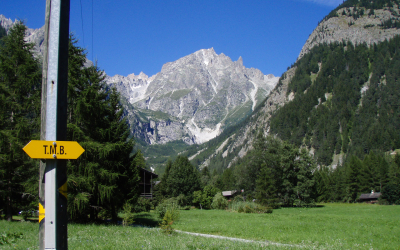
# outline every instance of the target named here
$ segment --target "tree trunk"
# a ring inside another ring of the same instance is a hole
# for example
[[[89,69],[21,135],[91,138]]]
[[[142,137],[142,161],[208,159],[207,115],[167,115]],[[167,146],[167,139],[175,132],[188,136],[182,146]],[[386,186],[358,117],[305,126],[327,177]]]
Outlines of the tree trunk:
[[[12,217],[11,204],[11,183],[9,182],[8,192],[6,200],[6,217],[7,221],[12,221]]]

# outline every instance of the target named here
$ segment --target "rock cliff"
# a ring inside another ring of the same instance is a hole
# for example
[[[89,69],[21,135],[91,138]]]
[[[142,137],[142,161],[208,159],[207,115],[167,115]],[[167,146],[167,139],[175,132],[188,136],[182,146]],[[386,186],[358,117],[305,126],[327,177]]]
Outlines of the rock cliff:
[[[272,75],[264,75],[260,70],[252,68],[246,68],[241,57],[235,62],[223,54],[217,55],[213,48],[201,50],[172,62],[166,63],[158,74],[150,77],[142,73],[137,76],[133,74],[126,77],[118,75],[106,78],[109,85],[115,85],[117,89],[127,101],[126,107],[129,111],[129,119],[132,125],[132,131],[135,137],[140,138],[148,143],[165,143],[169,141],[182,140],[189,144],[196,143],[203,143],[217,136],[227,127],[235,124],[251,113],[261,102],[275,86],[279,78]]]

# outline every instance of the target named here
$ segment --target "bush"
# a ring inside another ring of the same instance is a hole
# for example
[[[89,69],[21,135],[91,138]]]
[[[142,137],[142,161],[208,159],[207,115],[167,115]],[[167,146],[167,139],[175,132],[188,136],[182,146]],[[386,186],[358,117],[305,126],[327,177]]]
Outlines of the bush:
[[[172,217],[173,221],[177,220],[179,217],[179,212],[180,206],[179,206],[177,201],[176,198],[171,198],[165,200],[158,205],[155,210],[158,215],[160,219],[164,219],[165,216],[168,210],[170,212]]]
[[[240,195],[236,196],[235,196],[232,202],[243,202],[244,200],[244,198]]]
[[[179,206],[182,207],[186,207],[188,204],[188,200],[186,196],[182,194],[180,194],[180,195],[176,197],[176,200]]]
[[[134,223],[134,219],[133,206],[129,203],[128,202],[124,204],[123,209],[124,214],[123,215],[123,223],[122,221],[123,226],[127,226]]]
[[[243,201],[239,202],[232,202],[229,206],[229,207],[232,211],[236,211],[240,213],[264,213],[271,213],[273,212],[272,208],[265,206],[252,202],[246,202]]]
[[[228,201],[223,197],[221,193],[217,193],[214,197],[211,206],[214,209],[226,209],[226,208],[228,205]]]
[[[167,209],[167,210],[163,218],[161,223],[160,224],[161,229],[166,233],[168,234],[172,234],[173,230],[172,225],[174,221],[174,216],[173,212]]]
[[[147,212],[151,210],[152,205],[150,200],[143,197],[139,197],[136,204],[133,207],[133,211],[137,213],[142,212]]]
[[[390,204],[399,204],[400,202],[400,188],[398,185],[392,184],[388,184],[382,188],[382,194],[380,197],[380,199],[385,200]]]
[[[166,233],[170,234],[174,231],[173,230],[172,226],[173,222],[179,219],[179,212],[180,206],[179,206],[176,198],[171,198],[166,200],[165,200],[156,207],[156,211],[162,220],[160,224],[161,229]]]

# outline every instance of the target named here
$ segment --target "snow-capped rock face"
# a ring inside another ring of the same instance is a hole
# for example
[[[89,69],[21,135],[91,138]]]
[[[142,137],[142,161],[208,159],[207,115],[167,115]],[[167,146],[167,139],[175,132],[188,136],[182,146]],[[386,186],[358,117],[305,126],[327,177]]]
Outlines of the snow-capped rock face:
[[[149,78],[149,77],[142,73],[137,76],[132,74],[126,77],[117,75],[107,78],[107,82],[116,86],[119,91],[138,112],[142,110],[160,112],[168,117],[170,124],[181,125],[180,132],[175,131],[174,136],[163,138],[164,142],[175,140],[181,140],[183,135],[185,143],[203,143],[219,135],[226,127],[234,124],[248,115],[262,101],[278,82],[279,78],[272,75],[264,75],[260,70],[244,68],[241,56],[235,63],[225,54],[217,55],[213,48],[201,50],[172,62],[166,63],[162,68],[161,72]],[[158,143],[162,142],[157,138],[143,138],[149,142]],[[145,118],[154,121],[154,112]],[[160,134],[159,128],[155,125],[156,136]]]
[[[106,76],[106,82],[114,85],[121,94],[123,96],[131,103],[134,103],[145,98],[146,96],[146,92],[147,88],[155,76],[149,77],[142,72],[138,75],[131,74],[126,77],[120,75],[116,75],[112,77]]]

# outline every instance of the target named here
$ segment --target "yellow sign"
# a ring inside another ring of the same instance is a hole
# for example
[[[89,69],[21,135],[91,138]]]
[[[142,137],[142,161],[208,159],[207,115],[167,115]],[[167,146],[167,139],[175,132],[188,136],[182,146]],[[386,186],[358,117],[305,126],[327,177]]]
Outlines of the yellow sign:
[[[39,224],[45,217],[45,210],[41,203],[39,203]]]
[[[66,182],[58,189],[61,194],[66,198],[67,198],[67,182]]]
[[[53,141],[31,140],[23,149],[31,158],[36,159],[77,159],[85,150],[75,141]]]

